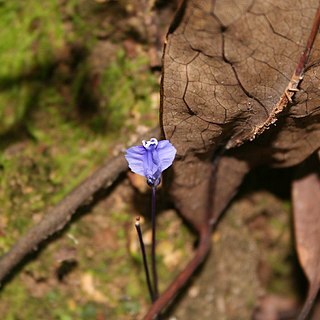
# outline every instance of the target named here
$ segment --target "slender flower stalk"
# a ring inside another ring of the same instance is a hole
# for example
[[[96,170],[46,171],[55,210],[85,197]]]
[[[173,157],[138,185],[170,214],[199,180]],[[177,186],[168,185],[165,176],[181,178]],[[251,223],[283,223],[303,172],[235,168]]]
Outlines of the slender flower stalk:
[[[161,183],[161,173],[172,164],[176,154],[176,150],[172,144],[167,140],[163,140],[159,141],[152,137],[149,141],[143,140],[142,142],[142,146],[135,146],[128,149],[125,156],[131,170],[136,173],[145,177],[148,185],[152,188],[152,200],[151,213],[152,233],[151,256],[151,261],[152,277],[153,287],[151,284],[145,251],[139,222],[137,227],[137,221],[136,226],[139,238],[144,264],[148,287],[152,302],[154,302],[159,296],[157,271],[156,264],[156,188]],[[161,319],[160,315],[157,320]]]
[[[150,276],[147,260],[147,259],[144,242],[143,240],[142,233],[140,225],[140,217],[136,217],[135,227],[136,229],[140,245],[141,252],[143,260],[143,262],[148,289],[151,301],[154,302],[156,299],[152,286]]]
[[[154,289],[155,300],[157,299],[159,295],[158,284],[158,279],[156,261],[156,187],[152,187],[152,206],[151,210],[152,236],[151,259],[152,275],[153,279]]]

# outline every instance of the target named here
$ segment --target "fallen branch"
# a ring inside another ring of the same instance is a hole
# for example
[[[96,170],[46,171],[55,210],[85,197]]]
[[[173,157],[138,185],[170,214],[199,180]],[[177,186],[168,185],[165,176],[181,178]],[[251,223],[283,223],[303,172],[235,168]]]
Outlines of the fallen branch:
[[[127,162],[122,154],[111,159],[108,159],[102,167],[97,170],[80,184],[55,206],[47,211],[41,221],[30,229],[27,233],[18,240],[8,252],[1,257],[0,262],[0,284],[2,284],[5,278],[15,266],[17,266],[29,253],[37,251],[40,244],[45,240],[64,228],[68,223],[75,212],[82,206],[89,203],[93,200],[93,196],[100,190],[109,188],[121,174],[128,169]],[[157,128],[144,135],[144,138],[150,136],[159,137],[159,129]],[[141,138],[138,139],[140,143]]]

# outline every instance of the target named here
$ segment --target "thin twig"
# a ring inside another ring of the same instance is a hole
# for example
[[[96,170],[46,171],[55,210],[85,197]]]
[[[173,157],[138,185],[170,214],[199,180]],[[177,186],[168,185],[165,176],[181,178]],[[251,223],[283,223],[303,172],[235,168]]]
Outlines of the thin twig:
[[[137,217],[136,219],[135,226],[137,233],[140,245],[141,252],[143,260],[143,262],[148,289],[151,300],[153,302],[155,301],[155,297],[152,286],[150,276],[147,260],[147,259],[144,242],[143,240],[142,233],[140,225],[140,217]]]

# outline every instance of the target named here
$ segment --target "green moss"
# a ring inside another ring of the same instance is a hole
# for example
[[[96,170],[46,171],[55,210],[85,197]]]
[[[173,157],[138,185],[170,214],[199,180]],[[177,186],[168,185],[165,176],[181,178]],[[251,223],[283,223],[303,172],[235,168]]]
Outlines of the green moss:
[[[118,212],[111,212],[112,220],[116,222],[115,223],[123,225],[125,223],[132,222],[132,216],[125,211],[120,212],[116,211]]]
[[[269,281],[267,286],[267,290],[272,293],[289,296],[290,295],[294,296],[296,294],[295,281],[296,280],[293,254],[293,247],[292,240],[290,236],[290,226],[288,208],[282,212],[269,218],[268,225],[269,223],[270,236],[272,237],[273,241],[269,247],[267,248],[266,261],[272,271],[272,276]]]
[[[88,303],[84,305],[81,311],[80,319],[86,320],[89,319],[97,319],[97,309],[96,304],[92,303]]]
[[[32,108],[32,104],[36,94],[34,86],[37,78],[43,79],[48,73],[54,62],[55,53],[62,47],[65,36],[59,9],[58,1],[50,1],[46,3],[40,3],[36,1],[21,2],[15,1],[6,1],[0,3],[0,35],[1,39],[0,50],[0,86],[1,90],[0,101],[0,134],[7,131],[21,121],[29,108]]]
[[[3,154],[0,158],[2,168],[0,198],[1,204],[0,213],[8,217],[9,222],[5,230],[11,235],[14,230],[22,233],[32,222],[32,216],[49,205],[55,203],[60,200],[93,170],[94,166],[102,161],[108,154],[108,139],[96,136],[89,131],[73,122],[65,122],[53,107],[48,106],[47,113],[41,118],[42,123],[35,127],[29,127],[36,142],[26,141],[17,154]]]
[[[100,86],[100,90],[102,97],[102,103],[101,108],[102,118],[106,119],[109,130],[117,130],[125,125],[130,125],[129,119],[135,116],[150,113],[151,100],[151,96],[157,86],[154,76],[146,69],[147,61],[146,57],[142,55],[135,59],[131,60],[127,59],[122,49],[118,54],[116,61],[111,64],[105,71],[102,76],[102,80]],[[150,126],[150,122],[142,121]]]
[[[133,300],[128,300],[130,301],[124,301],[122,304],[122,308],[121,313],[126,315],[130,315],[133,316],[138,314],[140,310],[140,305],[137,301]]]

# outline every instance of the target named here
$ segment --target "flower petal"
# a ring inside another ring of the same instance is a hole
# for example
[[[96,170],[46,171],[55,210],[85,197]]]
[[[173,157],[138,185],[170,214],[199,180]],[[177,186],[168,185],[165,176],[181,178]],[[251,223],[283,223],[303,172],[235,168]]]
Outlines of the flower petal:
[[[170,166],[171,166],[174,160],[176,154],[176,150],[174,146],[171,144],[169,140],[163,140],[159,141],[156,149],[158,153],[159,159],[160,159],[161,171],[162,172]]]
[[[129,166],[130,169],[135,173],[145,176],[145,166],[147,162],[147,150],[142,146],[135,146],[128,149],[127,150],[125,157],[128,162]]]
[[[167,140],[163,140],[158,142],[154,137],[149,141],[143,141],[143,146],[135,146],[128,149],[127,150],[125,157],[128,162],[130,168],[133,172],[143,176],[147,178],[147,183],[151,186],[155,187],[160,183],[161,177],[161,173],[171,165],[174,159],[176,154],[176,150],[171,143]]]

